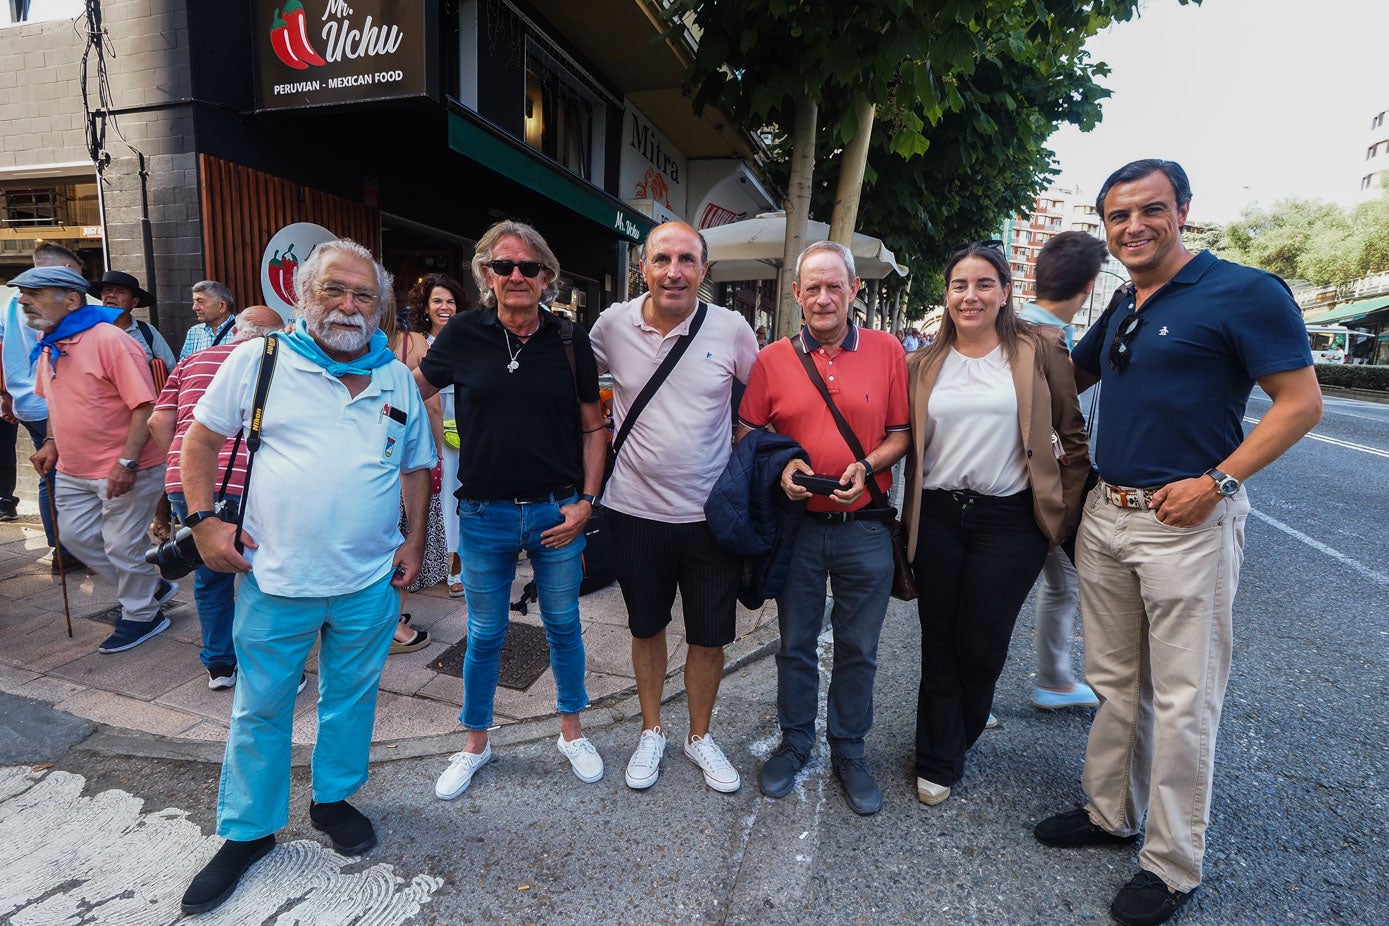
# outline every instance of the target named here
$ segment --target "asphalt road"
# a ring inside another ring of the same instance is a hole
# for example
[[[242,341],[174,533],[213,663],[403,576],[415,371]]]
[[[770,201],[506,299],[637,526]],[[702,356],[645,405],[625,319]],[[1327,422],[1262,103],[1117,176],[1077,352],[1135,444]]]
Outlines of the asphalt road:
[[[1038,712],[1028,703],[1034,667],[1030,603],[1024,610],[994,706],[1002,727],[986,733],[969,757],[966,779],[946,803],[930,809],[915,801],[911,755],[919,638],[913,606],[894,602],[884,632],[870,760],[887,794],[884,810],[870,819],[850,813],[820,754],[791,796],[774,802],[756,791],[756,770],[776,741],[773,661],[756,662],[727,678],[713,729],[745,780],[734,796],[709,791],[676,745],[685,728],[683,701],[667,705],[671,742],[659,783],[647,793],[627,790],[621,773],[639,728],[636,720],[590,732],[608,767],[603,781],[585,786],[570,774],[550,735],[503,749],[458,801],[440,802],[432,791],[446,756],[380,763],[357,803],[376,820],[382,844],[363,861],[350,863],[307,844],[324,842],[307,822],[307,771],[296,771],[291,820],[281,850],[252,872],[230,908],[198,922],[354,923],[368,907],[390,911],[372,922],[548,924],[812,923],[1033,924],[1106,923],[1110,896],[1135,870],[1135,849],[1047,850],[1029,835],[1035,821],[1082,799],[1078,783],[1089,711]],[[1389,915],[1389,763],[1384,746],[1389,717],[1389,407],[1333,398],[1317,431],[1249,484],[1253,502],[1236,621],[1236,655],[1221,733],[1205,883],[1179,917],[1182,924],[1381,924]],[[12,772],[0,788],[0,922],[169,923],[186,879],[215,848],[216,765],[103,755],[78,744],[43,773]],[[73,819],[86,851],[53,857]],[[117,859],[129,878],[91,877],[88,869]],[[53,823],[17,827],[45,807],[60,808]],[[1248,416],[1259,419],[1269,402],[1257,393]]]

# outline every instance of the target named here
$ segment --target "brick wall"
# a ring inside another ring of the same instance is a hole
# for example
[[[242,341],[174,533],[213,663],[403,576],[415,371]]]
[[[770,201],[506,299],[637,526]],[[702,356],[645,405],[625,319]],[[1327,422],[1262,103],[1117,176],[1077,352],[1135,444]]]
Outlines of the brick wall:
[[[201,232],[189,71],[188,31],[184,0],[104,0],[102,7],[108,80],[119,132],[108,122],[105,145],[111,161],[104,173],[105,220],[110,267],[135,274],[159,297],[159,326],[176,353],[193,319],[190,286],[203,278]],[[87,20],[78,18],[0,28],[0,60],[12,65],[0,70],[0,176],[9,168],[89,162],[79,76]],[[120,136],[146,155],[149,215],[153,240],[154,286],[146,278],[142,223],[142,201],[138,159]],[[96,54],[89,58],[91,106],[96,109]]]

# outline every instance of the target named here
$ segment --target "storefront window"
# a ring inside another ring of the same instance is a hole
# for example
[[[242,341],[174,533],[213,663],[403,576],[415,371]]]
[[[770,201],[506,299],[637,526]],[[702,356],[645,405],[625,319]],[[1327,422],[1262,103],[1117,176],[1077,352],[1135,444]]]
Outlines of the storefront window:
[[[525,142],[585,180],[595,182],[595,142],[602,144],[607,111],[596,95],[583,85],[575,75],[565,70],[534,41],[528,41],[525,104]]]

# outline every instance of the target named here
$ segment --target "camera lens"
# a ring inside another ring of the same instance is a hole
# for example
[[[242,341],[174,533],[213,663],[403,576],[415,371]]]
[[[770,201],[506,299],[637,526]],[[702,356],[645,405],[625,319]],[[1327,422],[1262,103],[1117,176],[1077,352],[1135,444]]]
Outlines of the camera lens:
[[[193,537],[192,528],[184,527],[178,530],[171,539],[150,549],[146,554],[145,561],[158,567],[161,575],[168,580],[177,580],[189,574],[202,564],[202,560]]]

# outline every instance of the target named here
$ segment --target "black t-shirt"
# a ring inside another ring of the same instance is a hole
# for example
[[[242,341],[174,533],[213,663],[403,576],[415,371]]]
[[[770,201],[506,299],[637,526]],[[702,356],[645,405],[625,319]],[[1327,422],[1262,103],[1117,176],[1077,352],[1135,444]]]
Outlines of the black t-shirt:
[[[560,334],[560,320],[542,308],[540,329],[524,344],[513,336],[508,340],[495,308],[482,307],[453,316],[437,337],[418,367],[426,380],[437,387],[455,386],[455,412],[460,442],[458,474],[460,498],[496,499],[539,496],[571,484],[583,490],[578,401],[599,402],[597,366],[586,331],[579,325],[572,326],[578,393]],[[507,371],[515,352],[516,370]]]

